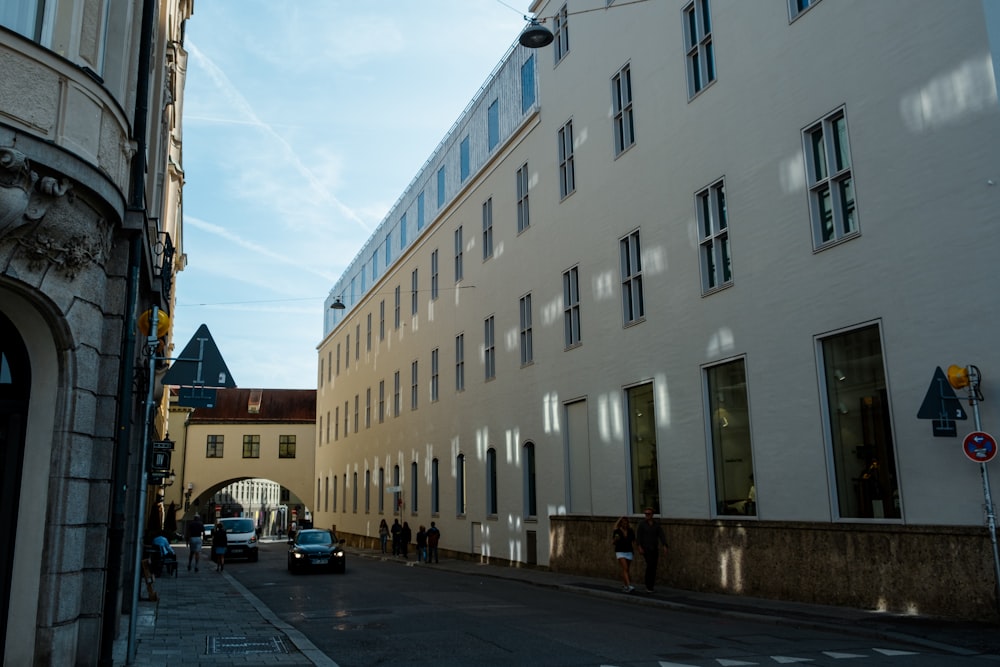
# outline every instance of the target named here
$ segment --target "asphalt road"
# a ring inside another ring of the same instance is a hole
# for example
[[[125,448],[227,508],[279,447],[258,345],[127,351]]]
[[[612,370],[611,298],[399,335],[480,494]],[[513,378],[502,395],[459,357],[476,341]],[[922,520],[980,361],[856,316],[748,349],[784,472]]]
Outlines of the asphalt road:
[[[346,575],[323,573],[293,575],[286,570],[285,545],[270,542],[262,546],[260,563],[229,563],[225,569],[283,620],[297,629],[341,667],[380,665],[580,665],[641,667],[771,665],[787,664],[916,667],[985,664],[985,660],[912,645],[852,636],[833,628],[829,631],[793,627],[762,620],[694,614],[645,606],[618,599],[579,594],[516,582],[349,555]]]

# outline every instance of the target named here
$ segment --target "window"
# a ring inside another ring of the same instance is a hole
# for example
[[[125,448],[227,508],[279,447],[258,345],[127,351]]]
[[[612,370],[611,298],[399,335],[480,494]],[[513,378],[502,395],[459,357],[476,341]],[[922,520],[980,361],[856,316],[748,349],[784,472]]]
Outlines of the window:
[[[384,251],[385,265],[387,270],[391,263],[391,231],[386,234],[385,246]]]
[[[21,0],[20,2],[4,3],[0,10],[0,25],[10,29],[33,41],[41,42],[45,4],[45,0]]]
[[[525,113],[534,106],[536,97],[535,82],[535,63],[534,56],[532,53],[522,65],[520,70],[521,90],[521,99],[522,113]]]
[[[436,248],[431,255],[431,299],[436,300],[439,295],[439,286],[438,251]]]
[[[619,155],[635,143],[634,120],[631,79],[630,65],[625,65],[612,79],[612,106],[615,137],[615,156]]]
[[[358,510],[358,474],[356,470],[352,475],[352,511],[355,515]]]
[[[553,49],[556,65],[560,62],[569,51],[568,18],[568,6],[564,5],[554,17],[554,29],[553,27],[554,39]]]
[[[641,248],[639,230],[620,240],[620,265],[622,289],[623,322],[627,325],[640,321],[644,316],[644,303],[641,258]]]
[[[373,284],[377,278],[377,249],[372,251],[372,255],[371,264],[372,268],[371,277]]]
[[[329,507],[329,502],[330,480],[328,476],[324,480],[325,484],[323,488],[323,501],[324,511],[328,511]],[[317,496],[319,496],[320,490],[320,481],[318,478],[317,483]]]
[[[439,348],[434,348],[431,353],[431,383],[430,388],[431,398],[430,396],[431,402],[435,402],[439,400]]]
[[[463,238],[462,226],[459,226],[454,233],[454,237],[455,259],[454,264],[455,282],[460,282],[463,278]]]
[[[279,458],[288,459],[296,458],[296,435],[279,435]]]
[[[439,168],[437,175],[437,205],[439,209],[443,207],[445,203],[445,167],[443,166]]]
[[[460,182],[464,182],[470,175],[470,143],[469,136],[465,136],[460,143]]]
[[[709,0],[694,0],[683,9],[685,37],[688,87],[689,98],[693,97],[716,79]]]
[[[456,377],[456,391],[464,391],[464,334],[459,334],[455,340],[455,355]]]
[[[578,267],[574,267],[563,273],[564,322],[565,334],[565,344],[567,348],[580,344],[581,340],[580,302],[579,287]]]
[[[344,417],[343,432],[346,440],[349,434],[349,402],[345,400],[344,405]]]
[[[482,233],[483,247],[482,252],[484,261],[493,256],[493,227],[492,204],[492,198],[488,198],[482,205]]]
[[[496,378],[495,353],[495,320],[494,316],[489,316],[484,323],[484,357],[485,379],[490,380]]]
[[[380,379],[379,384],[378,407],[378,420],[380,424],[384,423],[385,415],[385,381]]]
[[[359,426],[360,404],[360,394],[355,394],[354,401],[354,432],[357,433],[359,432]]]
[[[365,504],[364,510],[366,514],[370,513],[371,471],[366,469],[365,472],[365,485],[364,483],[365,500],[364,504]]]
[[[335,415],[334,430],[335,430],[334,437],[334,441],[339,440],[340,424],[339,418],[340,412],[339,405],[335,409]],[[329,424],[328,427],[329,430]]]
[[[487,109],[488,129],[488,150],[491,151],[498,145],[500,137],[499,116],[498,100],[494,99]]]
[[[417,231],[423,229],[425,222],[425,194],[422,190],[418,195],[416,200],[417,212]]]
[[[532,518],[537,516],[536,470],[535,469],[535,447],[533,442],[528,442],[523,446],[524,466],[524,476],[525,510],[524,514],[526,518]]]
[[[432,459],[431,472],[431,510],[432,514],[439,514],[439,462],[437,458]]]
[[[707,293],[720,287],[732,284],[732,271],[728,230],[728,218],[724,182],[721,180],[696,194],[696,211],[700,236],[700,252],[703,293]]]
[[[351,339],[351,335],[347,333],[345,343],[344,366],[347,370],[350,366],[350,357]]]
[[[348,487],[347,478],[347,473],[344,473],[342,477],[342,502],[343,510],[346,514],[347,510],[347,491]]]
[[[330,441],[330,414],[328,410],[326,416],[327,419],[325,433],[325,439],[328,444]]]
[[[654,413],[654,398],[652,382],[626,389],[626,398],[632,495],[632,511],[637,513],[648,507],[652,507],[656,513],[660,512],[656,436]]]
[[[520,298],[519,306],[520,322],[520,344],[521,366],[527,365],[533,362],[532,320],[531,303],[531,293]]]
[[[872,325],[820,339],[820,352],[831,452],[836,479],[836,501],[840,518],[900,518],[899,491],[885,371],[879,325]]]
[[[393,492],[393,507],[395,512],[398,508],[401,512],[401,505],[402,501],[400,491]],[[394,465],[393,472],[393,485],[398,488],[400,485],[400,470],[399,465]]]
[[[224,435],[208,435],[206,443],[206,458],[223,458]]]
[[[400,221],[400,248],[401,252],[405,248],[407,241],[407,230],[406,226],[407,218],[405,214],[402,214]]]
[[[337,513],[337,502],[338,494],[337,490],[338,484],[338,479],[335,475],[333,478],[332,503],[332,511]]]
[[[243,458],[260,458],[260,435],[243,435]]]
[[[497,473],[496,454],[495,448],[489,448],[487,452],[486,463],[486,514],[496,516],[498,511]]]
[[[394,329],[397,330],[401,327],[401,288],[398,284],[394,289]]]
[[[380,514],[384,512],[385,486],[385,473],[384,468],[380,467],[378,470],[378,510]]]
[[[739,359],[707,368],[705,372],[709,411],[708,428],[712,449],[716,510],[721,515],[756,515],[756,493],[754,485],[753,466],[746,371],[744,359]]]
[[[849,145],[845,112],[841,108],[804,131],[807,178],[809,186],[810,212],[816,249],[854,235],[858,232]]]
[[[395,417],[399,417],[401,410],[401,394],[400,373],[398,370],[394,372],[394,381],[393,412]]]
[[[526,163],[517,170],[515,179],[516,183],[517,223],[517,230],[519,234],[530,226],[528,190],[528,164]]]
[[[418,295],[418,269],[413,269],[411,276],[411,315],[416,316],[418,312],[418,306],[419,302]]]
[[[336,374],[338,377],[340,373],[341,361],[341,345],[339,342],[336,347]]]
[[[360,337],[361,329],[360,321],[356,326],[355,331],[355,360],[359,362],[360,356],[360,343],[361,335]]]
[[[366,390],[365,417],[365,427],[366,429],[370,428],[371,424],[371,412],[372,392],[370,386]]]
[[[575,191],[575,178],[574,155],[572,120],[558,130],[558,153],[560,188],[560,198],[564,199]]]
[[[379,312],[379,338],[380,342],[385,341],[385,303],[384,299],[380,301]]]
[[[789,8],[790,20],[795,20],[799,15],[819,2],[819,0],[789,0]]]
[[[418,381],[418,361],[411,362],[411,410],[416,410],[418,407],[418,396],[419,392]]]
[[[456,513],[459,515],[464,515],[466,511],[466,505],[465,464],[465,458],[464,454],[459,454],[456,459],[456,469],[455,473],[456,483]]]
[[[418,487],[417,480],[419,479],[418,472],[418,463],[414,461],[415,462],[411,462],[411,479],[410,483],[411,495],[411,502],[410,511],[415,515],[418,511]]]
[[[366,352],[370,352],[372,348],[372,314],[369,312],[366,319]]]

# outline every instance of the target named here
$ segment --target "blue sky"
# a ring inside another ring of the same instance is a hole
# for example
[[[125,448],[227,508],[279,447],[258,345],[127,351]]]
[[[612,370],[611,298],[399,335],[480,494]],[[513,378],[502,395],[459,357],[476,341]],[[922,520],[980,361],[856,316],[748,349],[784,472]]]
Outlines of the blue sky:
[[[466,0],[199,0],[187,25],[185,43],[189,56],[183,115],[184,221],[183,246],[188,266],[179,274],[173,332],[176,356],[201,324],[206,324],[240,388],[315,388],[324,297],[518,36],[529,1]]]

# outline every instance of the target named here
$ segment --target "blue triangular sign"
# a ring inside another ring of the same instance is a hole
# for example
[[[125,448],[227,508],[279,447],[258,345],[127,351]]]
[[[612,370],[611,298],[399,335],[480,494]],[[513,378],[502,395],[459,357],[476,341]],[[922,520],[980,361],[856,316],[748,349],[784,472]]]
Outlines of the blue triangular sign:
[[[947,421],[958,420],[967,420],[967,415],[942,369],[938,366],[917,415],[918,419],[926,419]]]
[[[202,324],[170,368],[163,377],[162,383],[166,385],[192,387],[231,388],[236,387],[223,358],[206,325]]]

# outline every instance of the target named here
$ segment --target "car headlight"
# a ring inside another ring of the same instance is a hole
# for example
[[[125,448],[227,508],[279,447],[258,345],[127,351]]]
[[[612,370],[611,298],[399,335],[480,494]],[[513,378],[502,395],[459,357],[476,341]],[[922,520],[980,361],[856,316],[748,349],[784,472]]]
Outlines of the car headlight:
[[[297,559],[300,559],[304,557],[304,554],[300,552],[293,552],[293,557]]]
[[[333,554],[334,557],[339,558],[344,558],[345,554],[342,552],[337,552]]]

